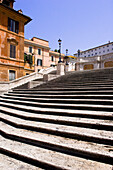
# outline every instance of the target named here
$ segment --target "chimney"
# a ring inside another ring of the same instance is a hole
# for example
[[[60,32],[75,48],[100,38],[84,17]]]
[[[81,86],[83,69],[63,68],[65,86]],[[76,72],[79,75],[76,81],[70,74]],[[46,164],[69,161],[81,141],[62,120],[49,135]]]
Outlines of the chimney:
[[[2,3],[7,6],[11,8],[13,8],[13,3],[14,5],[15,0],[0,0],[0,3]]]

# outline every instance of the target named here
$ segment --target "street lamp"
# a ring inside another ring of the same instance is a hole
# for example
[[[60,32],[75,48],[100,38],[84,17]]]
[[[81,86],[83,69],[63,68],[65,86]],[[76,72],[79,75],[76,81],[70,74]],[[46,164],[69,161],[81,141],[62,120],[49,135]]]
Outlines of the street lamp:
[[[68,53],[68,49],[66,49],[66,57]]]
[[[68,65],[68,60],[67,62],[68,56],[68,49],[66,49],[66,58],[65,56],[66,60],[66,65]]]
[[[63,62],[61,60],[61,44],[62,40],[60,39],[58,40],[59,46],[59,59],[58,63],[59,63]]]

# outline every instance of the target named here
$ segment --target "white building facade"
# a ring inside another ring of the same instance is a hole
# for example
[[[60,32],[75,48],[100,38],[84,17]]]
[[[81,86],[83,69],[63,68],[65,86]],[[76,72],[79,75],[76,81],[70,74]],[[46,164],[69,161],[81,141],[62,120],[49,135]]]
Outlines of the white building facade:
[[[107,42],[109,43],[93,48],[83,51],[79,51],[79,52],[73,55],[76,57],[77,57],[76,68],[76,70],[85,70],[96,69],[109,67],[113,67],[113,42]]]

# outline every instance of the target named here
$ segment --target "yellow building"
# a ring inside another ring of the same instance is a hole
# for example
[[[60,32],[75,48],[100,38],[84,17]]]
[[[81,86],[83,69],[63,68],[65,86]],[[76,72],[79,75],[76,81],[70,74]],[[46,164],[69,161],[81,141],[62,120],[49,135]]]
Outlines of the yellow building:
[[[45,40],[35,37],[34,37],[30,40],[25,39],[24,42],[24,51],[25,55],[33,55],[33,57],[34,61],[35,61],[33,66],[35,67],[35,72],[39,72],[41,69],[45,69],[52,66],[55,67],[57,65],[59,58],[59,53],[57,52],[51,51],[49,45],[49,41]],[[64,54],[61,54],[61,58],[63,62],[64,59]],[[27,66],[27,63],[24,65]]]

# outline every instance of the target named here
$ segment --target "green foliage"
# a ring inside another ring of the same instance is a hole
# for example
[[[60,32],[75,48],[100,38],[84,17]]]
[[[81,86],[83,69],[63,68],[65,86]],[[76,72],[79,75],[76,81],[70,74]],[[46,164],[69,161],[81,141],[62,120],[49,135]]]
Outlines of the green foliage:
[[[57,48],[56,50],[55,48],[54,52],[58,52]]]
[[[32,66],[33,62],[33,56],[31,55],[27,55],[25,52],[24,54],[24,63],[26,63],[26,62],[30,64],[30,68]]]

